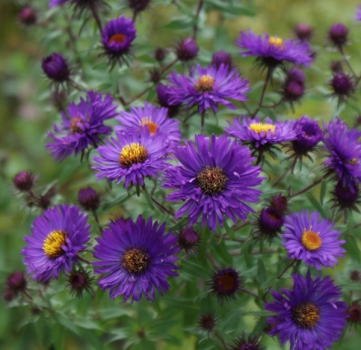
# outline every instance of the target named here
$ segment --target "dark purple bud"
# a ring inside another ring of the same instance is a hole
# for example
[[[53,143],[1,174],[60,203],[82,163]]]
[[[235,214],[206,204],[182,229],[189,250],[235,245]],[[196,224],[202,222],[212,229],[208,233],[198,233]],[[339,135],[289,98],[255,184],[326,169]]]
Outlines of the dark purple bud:
[[[15,175],[13,179],[13,183],[16,189],[20,191],[25,192],[29,191],[33,187],[35,178],[34,177],[30,172],[25,171],[21,171]]]
[[[42,61],[42,67],[43,71],[47,76],[49,78],[57,83],[61,83],[69,80],[70,75],[70,71],[68,65],[66,61],[62,55],[58,53],[53,53],[46,57]]]
[[[280,230],[284,223],[284,219],[283,215],[272,207],[267,207],[269,208],[264,208],[262,209],[258,219],[258,227],[261,234],[261,236],[265,237],[270,239],[276,236],[279,230]]]
[[[303,23],[298,23],[294,28],[294,32],[298,39],[302,40],[303,41],[309,41],[313,34],[313,29],[312,27],[308,25]]]
[[[37,18],[36,13],[31,7],[27,6],[20,11],[18,17],[21,23],[25,25],[32,25],[36,22]]]
[[[359,190],[357,186],[353,186],[352,188],[346,185],[344,186],[340,180],[336,185],[334,192],[333,192],[337,200],[338,204],[342,209],[349,208],[353,208],[359,196]]]
[[[71,295],[75,295],[79,298],[83,297],[82,296],[83,291],[86,291],[90,293],[92,292],[91,283],[92,285],[93,280],[87,272],[83,271],[74,271],[69,275],[68,276],[67,282],[69,289],[70,287],[70,293]]]
[[[287,210],[287,197],[286,197],[282,195],[276,195],[271,199],[270,204],[270,206],[278,212],[282,214],[284,214]]]
[[[199,235],[194,229],[190,227],[185,227],[187,228],[182,229],[179,234],[178,237],[178,246],[182,249],[183,249],[187,252],[196,249],[200,239]]]
[[[168,108],[168,112],[167,117],[171,118],[177,115],[180,107],[180,104],[176,105],[171,105],[169,99],[168,87],[164,85],[160,84],[156,87],[156,90],[159,103],[162,107]]]
[[[341,61],[332,61],[330,64],[330,68],[333,73],[338,73],[343,72],[343,68],[342,63]]]
[[[212,57],[212,65],[214,65],[218,68],[221,64],[228,65],[229,68],[231,68],[232,64],[232,60],[230,55],[227,53],[223,51],[219,51],[219,52],[214,53]]]
[[[16,271],[12,272],[7,278],[7,287],[14,291],[16,293],[25,291],[27,284],[26,280],[22,272]]]
[[[100,197],[98,193],[92,188],[91,187],[87,187],[79,190],[78,195],[78,201],[81,206],[86,210],[89,211],[93,211],[98,209],[100,204]]]
[[[148,6],[151,0],[127,0],[127,1],[129,8],[136,12],[140,12],[145,10]]]
[[[232,347],[230,347],[230,350],[265,350],[265,348],[260,342],[257,336],[248,336],[244,333],[234,341],[234,343]]]
[[[157,61],[161,62],[165,59],[166,55],[166,50],[163,50],[165,49],[159,47],[159,48],[156,49],[154,53],[154,56]]]
[[[183,41],[179,43],[176,49],[176,53],[179,60],[184,61],[190,60],[196,57],[197,54],[199,50],[199,48],[195,42],[193,38],[188,38],[183,40]]]
[[[346,44],[348,37],[348,30],[344,24],[340,23],[335,23],[337,24],[333,24],[329,30],[328,35],[329,41],[334,45],[338,47],[340,47]]]
[[[200,316],[198,320],[198,328],[204,331],[211,332],[212,332],[216,324],[216,319],[213,314],[209,313],[208,313]]]
[[[348,322],[356,324],[360,324],[361,322],[361,307],[360,307],[358,302],[356,301],[355,301],[347,308],[346,313],[347,314],[346,319]]]
[[[285,101],[294,102],[299,101],[304,94],[304,84],[296,81],[291,81],[287,83],[286,83],[283,88],[283,97]]]
[[[149,71],[149,80],[154,83],[158,83],[161,79],[161,74],[159,70],[155,68],[153,68],[153,69]]]
[[[287,72],[286,81],[296,81],[300,83],[304,83],[305,81],[305,76],[302,70],[296,67],[293,67]]]
[[[351,272],[350,270],[350,273],[349,277],[351,281],[356,282],[361,282],[361,272],[357,270],[352,270]]]
[[[353,83],[350,77],[344,73],[340,72],[340,73],[335,74],[330,82],[330,84],[332,88],[335,95],[344,96],[348,96],[352,93],[353,89]]]

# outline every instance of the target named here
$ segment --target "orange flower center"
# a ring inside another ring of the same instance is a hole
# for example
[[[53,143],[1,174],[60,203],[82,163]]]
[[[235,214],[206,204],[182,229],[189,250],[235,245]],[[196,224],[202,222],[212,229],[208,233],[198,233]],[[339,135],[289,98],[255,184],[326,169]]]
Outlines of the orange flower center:
[[[61,247],[65,244],[65,240],[67,235],[66,232],[59,230],[54,230],[49,233],[44,240],[43,245],[43,250],[46,256],[50,258],[56,258],[62,255],[63,251]]]
[[[112,35],[108,40],[108,44],[119,43],[123,43],[125,41],[126,37],[124,34],[119,33]]]
[[[147,126],[150,134],[154,134],[156,132],[157,128],[158,127],[156,123],[152,122],[151,117],[146,117],[142,118],[140,122],[139,122],[141,126]]]
[[[79,126],[79,124],[82,124],[82,122],[81,118],[76,116],[77,117],[73,117],[70,121],[70,132],[73,133],[78,133],[82,132],[82,130]]]
[[[304,230],[304,231],[301,237],[301,242],[302,244],[307,250],[312,251],[316,250],[321,247],[322,241],[318,234],[310,230]]]
[[[208,92],[209,92],[213,90],[214,81],[215,79],[209,75],[202,75],[196,82],[194,85],[195,92],[196,91],[201,93]]]

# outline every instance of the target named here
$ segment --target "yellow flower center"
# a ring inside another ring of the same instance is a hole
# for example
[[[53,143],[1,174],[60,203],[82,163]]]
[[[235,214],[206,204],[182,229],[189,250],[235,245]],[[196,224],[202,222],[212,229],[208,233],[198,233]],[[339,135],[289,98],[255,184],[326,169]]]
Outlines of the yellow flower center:
[[[144,251],[136,248],[131,249],[126,252],[125,252],[121,259],[121,263],[122,265],[129,273],[138,274],[144,271],[148,267],[150,260],[147,255]]]
[[[151,117],[146,117],[142,118],[140,122],[139,122],[141,126],[147,126],[150,134],[154,134],[156,132],[157,128],[157,124],[153,122],[152,123]]]
[[[62,250],[61,246],[65,244],[65,240],[67,235],[66,232],[59,230],[55,230],[50,232],[44,240],[43,247],[42,247],[44,252],[47,257],[52,258],[56,258],[63,254],[63,250]]]
[[[312,251],[316,250],[321,246],[322,242],[322,241],[318,234],[310,230],[307,230],[305,229],[301,237],[301,242],[302,244],[307,250]]]
[[[125,168],[129,168],[134,164],[142,163],[146,160],[148,156],[147,151],[144,146],[143,146],[138,143],[130,143],[122,148],[119,156],[118,160],[121,166]]]
[[[291,310],[291,316],[295,323],[303,328],[310,329],[315,327],[317,323],[320,318],[319,309],[313,304],[309,302],[307,302],[298,305]]]
[[[249,129],[253,131],[258,134],[259,134],[262,132],[267,133],[268,130],[270,130],[272,134],[273,133],[275,132],[275,126],[271,124],[255,123],[253,123],[249,125]]]
[[[127,38],[126,37],[124,34],[118,33],[119,34],[115,34],[111,36],[108,40],[108,44],[116,43],[120,43],[125,42],[123,41]]]
[[[195,92],[196,91],[201,93],[208,92],[209,92],[213,90],[214,78],[207,74],[208,75],[202,75],[197,81],[194,85]]]
[[[70,121],[70,132],[73,133],[78,132],[78,133],[82,132],[82,130],[79,126],[78,124],[82,124],[82,122],[81,118],[76,116],[77,117],[73,117]]]
[[[280,38],[276,36],[270,36],[268,40],[268,46],[272,46],[280,49],[283,50],[284,48],[283,40]]]
[[[200,188],[202,192],[207,195],[215,195],[221,193],[224,189],[228,179],[225,175],[222,169],[217,166],[213,167],[206,166],[203,170],[198,173],[196,179],[196,183]]]

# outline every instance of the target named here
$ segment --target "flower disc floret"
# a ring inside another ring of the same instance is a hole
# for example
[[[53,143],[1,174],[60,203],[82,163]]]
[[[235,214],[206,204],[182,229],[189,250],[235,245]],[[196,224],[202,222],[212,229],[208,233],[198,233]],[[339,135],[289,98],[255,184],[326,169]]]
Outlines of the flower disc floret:
[[[33,279],[44,282],[52,278],[57,278],[60,273],[64,271],[72,271],[72,263],[77,263],[77,253],[85,248],[85,244],[89,239],[90,232],[89,231],[90,225],[86,225],[87,216],[79,211],[78,207],[65,205],[59,205],[42,212],[44,214],[34,219],[31,229],[32,236],[25,236],[24,240],[28,245],[23,248],[21,254],[24,255],[24,263],[27,267],[27,272],[32,275]]]
[[[164,170],[165,177],[163,181],[163,188],[176,189],[165,198],[169,201],[184,201],[184,205],[174,214],[178,218],[188,213],[189,225],[196,223],[201,216],[202,226],[206,225],[207,219],[209,228],[213,231],[218,223],[221,227],[225,216],[236,222],[237,217],[244,221],[248,212],[254,212],[245,202],[257,202],[260,191],[253,188],[261,183],[263,178],[258,177],[260,168],[251,164],[252,160],[249,149],[222,135],[217,138],[214,134],[209,138],[202,135],[195,135],[195,144],[190,141],[186,142],[185,146],[180,146],[174,149],[174,156],[181,164],[174,166],[170,166]]]
[[[320,216],[318,212],[313,212],[303,211],[300,213],[294,213],[286,217],[285,229],[282,238],[282,244],[288,252],[288,257],[299,260],[303,260],[306,266],[314,267],[319,270],[322,267],[331,267],[337,264],[337,258],[342,257],[345,250],[340,247],[346,242],[343,240],[337,240],[341,233],[333,228],[333,223],[325,219],[319,220]]]
[[[199,113],[202,113],[205,109],[212,108],[216,112],[218,109],[218,104],[222,104],[231,110],[237,108],[226,99],[232,99],[242,101],[247,100],[245,93],[249,90],[248,85],[248,80],[241,77],[239,72],[237,72],[235,68],[230,71],[228,66],[221,64],[218,68],[216,65],[203,68],[199,65],[190,68],[190,76],[175,73],[171,73],[168,78],[171,84],[169,87],[170,104],[179,104],[183,103],[187,107],[191,107],[197,104]]]
[[[104,275],[98,281],[99,286],[105,290],[110,290],[110,297],[114,298],[118,295],[123,295],[123,303],[131,297],[131,302],[135,301],[139,302],[144,294],[146,300],[153,301],[155,298],[155,289],[161,295],[169,290],[169,285],[165,279],[169,276],[177,276],[174,270],[178,268],[174,263],[178,258],[174,255],[180,251],[176,246],[177,240],[177,235],[171,233],[170,231],[164,234],[165,227],[165,223],[159,226],[157,222],[152,223],[152,217],[146,221],[139,215],[137,219],[134,223],[131,219],[126,220],[118,219],[110,223],[108,227],[103,230],[101,238],[97,238],[97,245],[95,246],[93,256],[100,261],[92,262],[95,267],[95,273]]]
[[[346,322],[346,304],[339,300],[341,296],[339,288],[334,285],[329,277],[321,279],[321,275],[312,280],[310,270],[305,277],[293,274],[292,277],[294,284],[292,290],[281,289],[281,292],[271,291],[274,301],[270,303],[265,303],[266,310],[276,314],[268,319],[267,322],[271,329],[268,333],[273,336],[278,335],[282,347],[288,340],[290,343],[290,350],[322,350],[331,348],[333,342],[337,341]]]

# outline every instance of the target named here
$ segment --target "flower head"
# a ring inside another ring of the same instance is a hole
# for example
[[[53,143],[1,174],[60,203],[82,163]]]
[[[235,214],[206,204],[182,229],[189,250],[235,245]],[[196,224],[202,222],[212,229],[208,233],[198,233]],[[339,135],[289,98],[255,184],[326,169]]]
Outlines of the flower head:
[[[334,204],[331,208],[338,208],[339,211],[346,210],[353,210],[359,212],[359,210],[355,204],[361,204],[359,198],[359,189],[357,185],[350,186],[342,184],[342,181],[338,181],[333,192],[331,192],[333,196],[332,200]]]
[[[201,315],[198,320],[198,328],[209,333],[213,331],[213,330],[216,325],[216,321],[217,321],[216,317],[212,314],[211,313],[207,313]]]
[[[18,293],[26,292],[27,282],[23,273],[19,271],[14,271],[7,277],[5,286],[4,295],[4,296],[8,295],[9,297],[9,301],[18,295]]]
[[[212,57],[212,65],[215,65],[218,69],[221,65],[222,64],[227,65],[231,70],[232,66],[232,60],[231,55],[224,51],[217,51],[219,52],[215,52]]]
[[[139,184],[143,187],[144,183],[143,178],[147,176],[156,177],[159,172],[163,170],[166,165],[165,161],[167,160],[166,156],[169,150],[165,142],[166,136],[157,132],[151,135],[146,127],[139,130],[131,129],[129,133],[124,134],[119,132],[116,133],[116,138],[110,138],[110,141],[105,141],[105,145],[97,148],[98,156],[93,156],[94,164],[93,169],[98,171],[95,175],[97,179],[105,178],[109,181],[114,181],[118,183],[125,181],[124,186],[126,189],[131,183],[135,185]]]
[[[346,44],[348,37],[348,30],[346,26],[341,23],[334,23],[330,28],[328,32],[328,38],[330,42],[330,43],[339,48]]]
[[[288,205],[287,197],[284,196],[280,194],[273,196],[270,201],[270,207],[274,208],[276,211],[283,215],[287,210],[287,203]]]
[[[22,9],[19,13],[18,17],[21,23],[25,25],[34,25],[32,24],[36,23],[37,17],[37,15],[35,11],[32,7],[27,6],[23,8]]]
[[[32,189],[33,186],[36,179],[36,176],[35,176],[31,173],[27,171],[20,171],[15,175],[13,179],[13,183],[16,189],[21,192],[27,192]]]
[[[284,223],[284,217],[282,213],[272,207],[268,207],[262,209],[257,219],[258,234],[258,238],[266,238],[270,240],[270,241],[277,236],[280,230]]]
[[[250,30],[244,32],[240,32],[240,36],[235,41],[236,45],[242,49],[241,53],[243,57],[252,56],[256,56],[258,61],[261,65],[272,69],[279,65],[281,65],[285,62],[289,62],[295,64],[302,65],[307,67],[313,60],[311,54],[308,43],[306,41],[302,41],[291,39],[287,40],[283,40],[279,37],[271,36],[265,33],[263,37],[255,34]]]
[[[285,80],[282,85],[282,89],[281,93],[284,101],[286,101],[290,103],[293,108],[293,102],[299,102],[301,98],[304,94],[305,88],[305,82],[304,73],[299,68],[293,67],[287,72]]]
[[[72,270],[72,263],[77,263],[77,253],[85,248],[85,244],[89,239],[90,232],[89,231],[90,225],[86,224],[88,217],[84,214],[79,212],[78,208],[74,206],[64,205],[57,205],[43,212],[43,215],[36,217],[30,230],[32,234],[31,236],[25,236],[24,240],[28,245],[23,248],[21,254],[24,255],[24,263],[27,267],[27,272],[32,275],[33,279],[41,282],[45,282],[52,278],[58,278],[59,273]]]
[[[308,270],[306,277],[293,274],[292,277],[294,284],[292,290],[281,289],[282,292],[270,291],[275,301],[269,303],[265,303],[266,310],[275,313],[275,316],[268,318],[267,323],[272,326],[269,334],[273,336],[278,335],[281,345],[285,345],[286,341],[290,341],[290,350],[322,350],[330,348],[333,342],[337,341],[346,322],[345,317],[346,304],[340,300],[340,289],[334,285],[328,276],[322,279],[319,275],[313,280]]]
[[[81,188],[78,192],[78,201],[81,207],[85,210],[89,211],[93,211],[97,210],[100,204],[100,197],[99,193],[94,190],[93,188],[88,186],[89,187]]]
[[[186,227],[182,229],[181,229],[178,236],[178,245],[180,248],[185,250],[187,254],[190,253],[194,252],[197,248],[199,243],[200,238],[199,234],[196,230],[191,227]]]
[[[136,33],[135,26],[132,20],[122,16],[107,22],[102,31],[101,37],[101,41],[103,45],[104,51],[103,55],[108,56],[110,62],[114,65],[117,61],[121,64],[124,63],[128,64],[128,56],[131,55],[131,46],[133,41],[136,37]]]
[[[359,302],[358,301],[354,301],[351,305],[348,306],[346,311],[347,317],[347,322],[351,323],[349,324],[360,325],[361,323],[361,307]]]
[[[73,153],[76,155],[86,149],[89,145],[96,146],[102,140],[102,136],[107,135],[111,132],[111,128],[102,124],[105,120],[113,118],[117,115],[116,108],[117,108],[109,94],[104,97],[99,93],[91,92],[87,92],[86,101],[82,97],[79,104],[70,103],[65,114],[63,111],[61,115],[63,123],[53,126],[55,134],[50,131],[47,135],[49,139],[46,148],[50,153],[53,158],[57,161],[61,161]]]
[[[197,54],[199,50],[198,46],[193,38],[187,38],[178,43],[177,47],[176,48],[176,54],[177,56],[180,61],[188,61],[196,57]]]
[[[53,82],[58,85],[68,81],[70,78],[70,69],[68,66],[67,60],[60,54],[55,52],[42,59],[42,69],[46,76]]]
[[[355,87],[354,88],[354,83],[349,75],[346,74],[342,72],[337,72],[339,73],[334,74],[329,84],[332,90],[332,92],[331,96],[337,98],[338,100],[338,105],[339,105],[350,97],[354,91]]]
[[[94,273],[106,275],[98,281],[99,286],[105,290],[110,290],[110,297],[114,298],[118,295],[123,295],[123,303],[130,297],[132,302],[141,300],[142,294],[149,302],[155,299],[155,288],[161,295],[169,290],[169,285],[166,281],[167,276],[178,276],[174,271],[178,268],[174,263],[178,258],[174,255],[180,250],[176,246],[177,236],[169,231],[164,235],[165,223],[159,226],[157,222],[152,223],[152,217],[145,221],[140,215],[134,223],[130,218],[126,221],[120,220],[116,220],[110,223],[108,227],[102,232],[102,237],[97,239],[98,244],[95,246],[93,256],[101,261],[93,262],[95,268]]]
[[[91,285],[93,283],[94,279],[87,271],[82,270],[78,269],[80,270],[75,270],[70,273],[67,277],[67,286],[69,287],[71,295],[75,295],[75,293],[78,298],[81,298],[84,291],[91,293],[93,292]]]
[[[181,134],[179,130],[179,121],[174,119],[167,118],[167,109],[157,107],[149,103],[145,102],[143,107],[130,107],[130,112],[121,112],[121,116],[116,118],[121,124],[121,126],[115,126],[115,131],[124,132],[129,132],[129,130],[134,129],[138,131],[143,128],[148,128],[149,134],[154,135],[156,131],[166,136],[166,141],[180,141],[181,137]]]
[[[345,250],[340,247],[346,241],[337,239],[341,233],[333,228],[333,223],[325,219],[320,220],[320,214],[316,212],[309,213],[307,210],[302,212],[293,214],[286,216],[285,228],[282,237],[282,244],[288,252],[288,257],[299,260],[303,260],[306,266],[314,267],[319,270],[321,266],[326,267],[331,267],[337,264],[337,257],[342,257]]]
[[[222,104],[231,110],[236,108],[226,99],[233,99],[242,101],[246,100],[245,93],[249,90],[248,85],[248,80],[241,77],[235,68],[229,71],[228,66],[222,65],[218,68],[215,66],[203,68],[199,65],[190,68],[190,76],[186,76],[172,72],[168,78],[171,84],[169,87],[170,103],[175,104],[185,103],[186,107],[191,107],[197,104],[199,113],[211,107],[214,111],[218,110],[218,104]]]
[[[343,186],[349,185],[348,186],[353,189],[357,183],[361,180],[361,143],[357,141],[361,138],[361,133],[356,128],[349,130],[346,124],[337,118],[335,120],[328,123],[329,124],[324,124],[325,134],[323,141],[329,156],[324,163],[327,167],[335,172],[338,179],[342,181]]]
[[[208,227],[212,230],[216,229],[217,222],[221,227],[225,216],[236,222],[237,217],[244,221],[247,214],[254,211],[244,202],[257,202],[261,191],[251,188],[261,183],[264,178],[258,177],[260,168],[251,164],[252,159],[248,148],[241,145],[235,141],[234,142],[222,135],[217,138],[214,134],[209,138],[202,135],[195,135],[195,144],[189,141],[184,146],[180,146],[174,149],[174,156],[182,164],[168,167],[164,171],[165,177],[163,187],[177,190],[166,197],[167,201],[184,201],[182,207],[176,212],[175,217],[179,218],[188,212],[189,225],[195,224],[200,216],[204,227],[208,219]]]
[[[298,23],[294,28],[294,32],[298,39],[302,40],[300,41],[306,40],[304,41],[309,41],[313,35],[313,29],[312,27],[308,25],[303,23]]]

